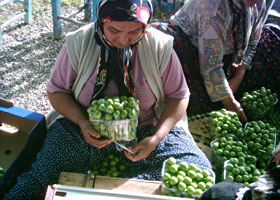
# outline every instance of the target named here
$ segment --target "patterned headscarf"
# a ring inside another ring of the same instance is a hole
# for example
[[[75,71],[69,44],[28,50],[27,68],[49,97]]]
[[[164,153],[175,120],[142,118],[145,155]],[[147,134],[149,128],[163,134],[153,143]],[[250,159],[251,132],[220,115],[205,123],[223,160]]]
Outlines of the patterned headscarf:
[[[101,52],[98,65],[98,71],[97,80],[95,86],[95,90],[92,99],[97,99],[103,97],[103,91],[111,79],[115,81],[118,86],[118,95],[135,96],[135,91],[134,86],[132,66],[130,62],[130,59],[132,55],[132,47],[138,44],[142,37],[150,21],[153,12],[152,7],[150,0],[99,0],[97,7],[97,12],[96,10],[97,19],[95,27],[95,37],[97,44],[101,46]],[[109,41],[105,37],[103,29],[103,24],[107,21],[122,21],[141,22],[143,25],[143,31],[141,35],[135,42],[133,45],[130,45],[123,49],[120,49],[112,46]]]

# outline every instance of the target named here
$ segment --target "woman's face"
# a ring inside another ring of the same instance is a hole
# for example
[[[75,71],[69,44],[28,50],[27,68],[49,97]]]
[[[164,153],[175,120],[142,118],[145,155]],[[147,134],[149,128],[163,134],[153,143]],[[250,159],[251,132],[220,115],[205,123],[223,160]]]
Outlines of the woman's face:
[[[143,24],[139,22],[105,22],[103,26],[106,39],[115,47],[120,48],[124,48],[128,46],[129,45],[134,44],[139,37],[140,37],[143,30]]]
[[[257,2],[260,2],[264,0],[242,0],[242,2],[246,5],[244,6],[250,7],[254,6]]]

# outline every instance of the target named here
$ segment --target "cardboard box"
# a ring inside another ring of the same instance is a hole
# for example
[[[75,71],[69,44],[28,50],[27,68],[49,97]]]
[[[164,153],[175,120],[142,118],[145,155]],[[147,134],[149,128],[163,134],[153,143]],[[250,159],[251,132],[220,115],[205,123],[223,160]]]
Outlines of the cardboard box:
[[[25,109],[15,106],[7,104],[0,103],[0,166],[4,168],[5,174],[3,178],[0,183],[0,189],[3,190],[2,186],[8,187],[8,185],[12,185],[18,175],[30,168],[32,162],[35,160],[37,152],[41,149],[46,133],[46,123],[45,116],[41,114]]]
[[[161,194],[160,190],[161,186],[161,182],[159,181],[153,181],[136,179],[116,178],[112,177],[100,176],[96,176],[94,183],[94,188],[103,189],[123,191],[127,191],[140,193],[149,194],[153,194],[157,195]]]

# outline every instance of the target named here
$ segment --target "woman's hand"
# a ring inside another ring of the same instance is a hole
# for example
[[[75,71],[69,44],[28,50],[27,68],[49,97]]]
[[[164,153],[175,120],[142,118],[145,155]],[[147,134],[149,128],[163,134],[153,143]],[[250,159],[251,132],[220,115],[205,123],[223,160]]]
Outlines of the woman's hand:
[[[79,125],[86,141],[88,143],[100,149],[108,145],[113,141],[108,139],[106,140],[100,140],[100,134],[92,128],[92,127],[89,120],[83,120]]]
[[[137,153],[134,155],[127,151],[124,151],[126,157],[130,160],[134,162],[138,161],[142,159],[147,158],[156,147],[159,143],[161,141],[158,141],[156,136],[151,136],[145,138],[140,142],[137,144],[133,146],[128,148],[130,150]]]
[[[233,95],[231,95],[222,100],[222,103],[226,109],[237,113],[238,116],[242,123],[246,123],[248,121],[244,111],[243,110],[243,109],[240,103],[235,99]]]
[[[132,161],[138,161],[145,158],[149,156],[150,154],[156,147],[165,137],[180,119],[186,111],[189,99],[185,98],[186,99],[182,99],[168,100],[163,111],[162,112],[160,119],[158,121],[153,133],[152,132],[152,136],[146,138],[134,146],[129,148],[129,149],[133,151],[138,151],[140,152],[133,156],[130,152],[125,152],[126,157]]]
[[[48,96],[49,99],[52,105],[55,109],[58,112],[76,124],[80,127],[86,141],[94,146],[98,148],[102,148],[107,145],[111,143],[111,140],[101,140],[99,139],[100,137],[99,133],[95,131],[92,127],[88,118],[88,116],[87,112],[83,109],[82,108],[73,97],[71,94],[60,92],[53,93],[47,92]]]

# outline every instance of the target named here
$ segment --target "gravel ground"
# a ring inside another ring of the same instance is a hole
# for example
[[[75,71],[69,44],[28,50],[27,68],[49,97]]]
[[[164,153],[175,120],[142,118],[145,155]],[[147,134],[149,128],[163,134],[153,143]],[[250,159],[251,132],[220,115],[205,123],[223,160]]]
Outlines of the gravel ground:
[[[50,6],[45,7],[33,13],[33,18],[32,23],[25,25],[22,20],[21,20],[7,27],[3,31],[2,45],[0,49],[0,98],[1,98],[11,101],[14,105],[47,115],[51,109],[51,106],[48,101],[46,94],[46,85],[52,68],[58,53],[65,41],[65,34],[80,27],[72,23],[62,22],[63,36],[62,40],[54,40],[53,36],[52,11]],[[0,10],[0,16],[13,16],[19,12],[12,4]],[[66,16],[77,9],[69,6],[67,7],[62,7],[62,15]],[[78,21],[83,18],[83,12],[77,16]]]

